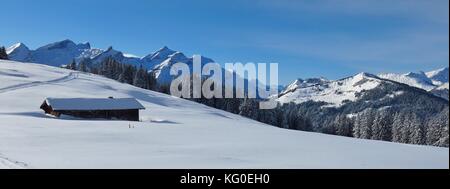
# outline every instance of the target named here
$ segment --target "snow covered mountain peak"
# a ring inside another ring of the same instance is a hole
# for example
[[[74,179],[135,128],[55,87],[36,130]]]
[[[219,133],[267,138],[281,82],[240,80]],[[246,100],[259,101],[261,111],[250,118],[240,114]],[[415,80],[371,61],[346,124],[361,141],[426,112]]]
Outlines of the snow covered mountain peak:
[[[291,84],[283,91],[280,94],[276,100],[282,104],[292,102],[297,103],[301,103],[309,101],[324,102],[329,104],[327,106],[337,107],[342,105],[348,101],[354,101],[358,99],[364,91],[373,89],[378,86],[384,81],[372,74],[363,72],[356,75],[338,80],[333,81],[329,81],[322,78],[318,79],[312,79],[304,80],[298,79]]]
[[[67,48],[76,48],[77,45],[72,41],[68,39],[66,39],[64,40],[52,43],[49,44],[44,46],[37,49],[37,51],[44,50],[64,49]]]
[[[286,91],[290,91],[294,90],[298,88],[301,88],[310,86],[320,84],[321,84],[329,81],[324,78],[309,78],[304,80],[300,78],[298,79],[297,79],[286,87],[285,90]]]
[[[409,77],[415,78],[425,81],[429,80],[429,79],[423,71],[419,71],[418,73],[413,72],[409,72],[405,74],[404,75],[404,76]]]
[[[166,46],[164,46],[157,51],[159,52],[163,52],[170,51],[168,52],[172,51],[174,51]]]
[[[111,46],[109,46],[105,52],[110,52],[114,51],[113,47]]]
[[[90,42],[86,42],[78,44],[78,46],[82,47],[84,49],[91,49],[91,45]]]
[[[143,64],[146,65],[147,68],[152,69],[160,64],[164,61],[169,58],[169,56],[177,52],[171,49],[166,46],[164,46],[158,50],[148,55],[143,57],[142,60]]]
[[[9,54],[16,50],[21,49],[25,49],[29,50],[29,48],[23,43],[19,42],[19,43],[14,44],[6,49],[6,53]]]
[[[366,90],[374,88],[381,82],[380,78],[375,75],[369,73],[363,72],[362,72],[358,74],[357,75],[339,80],[335,81],[339,84],[338,85],[342,84],[343,85],[346,83],[351,84],[351,87],[356,87],[363,88]]]
[[[110,57],[111,58],[121,61],[124,57],[122,52],[116,50],[111,46],[109,47],[108,47],[106,51],[104,51],[97,55],[92,58],[92,62],[95,64],[99,64],[100,63],[105,59]]]
[[[351,78],[353,78],[357,80],[360,79],[358,80],[370,78],[371,79],[380,79],[377,76],[366,72],[361,72],[356,75]]]
[[[148,55],[143,58],[143,60],[150,61],[167,59],[169,55],[176,53],[177,52],[171,49],[166,46],[164,46],[155,52]]]
[[[391,73],[381,74],[377,75],[381,78],[382,78],[402,83],[415,87],[427,90],[430,90],[434,88],[434,87],[429,79],[420,74],[416,74],[409,72],[411,73],[403,74],[397,74]]]
[[[444,68],[433,71],[427,72],[426,73],[421,71],[417,73],[413,72],[411,72],[404,74],[387,73],[377,75],[381,78],[382,78],[406,84],[411,86],[414,87],[423,89],[427,91],[430,91],[435,88],[447,82],[448,82],[448,68]]]
[[[21,43],[17,43],[13,45],[12,46],[7,48],[6,51],[9,56],[9,58],[14,60],[21,61],[27,61],[30,53],[30,50],[25,44]]]
[[[48,44],[31,52],[28,58],[30,62],[40,63],[44,63],[48,65],[55,66],[59,66],[70,63],[73,59],[79,59],[84,52],[90,49],[90,44],[76,44],[71,40],[68,39]]]

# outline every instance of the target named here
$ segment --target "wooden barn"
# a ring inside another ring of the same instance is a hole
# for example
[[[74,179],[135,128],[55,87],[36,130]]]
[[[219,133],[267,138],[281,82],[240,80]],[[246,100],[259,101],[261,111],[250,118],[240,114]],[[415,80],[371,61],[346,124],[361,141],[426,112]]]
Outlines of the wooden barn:
[[[102,119],[139,121],[139,110],[146,109],[136,99],[132,98],[115,98],[109,97],[111,98],[48,98],[44,101],[40,107],[46,114],[50,114],[58,117],[62,114],[81,118],[94,119]]]

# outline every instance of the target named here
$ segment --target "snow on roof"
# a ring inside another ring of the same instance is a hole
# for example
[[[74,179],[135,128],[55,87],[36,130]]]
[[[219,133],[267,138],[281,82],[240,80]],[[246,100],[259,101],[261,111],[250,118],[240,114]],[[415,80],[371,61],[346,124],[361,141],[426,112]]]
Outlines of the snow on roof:
[[[46,101],[47,104],[52,107],[53,110],[116,110],[137,109],[145,109],[143,105],[139,103],[136,99],[132,98],[47,98]]]

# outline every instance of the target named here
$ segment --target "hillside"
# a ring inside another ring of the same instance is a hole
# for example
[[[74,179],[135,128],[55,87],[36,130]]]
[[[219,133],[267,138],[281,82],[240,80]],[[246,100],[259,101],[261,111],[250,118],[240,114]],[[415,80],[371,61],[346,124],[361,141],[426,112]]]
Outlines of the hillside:
[[[257,120],[284,128],[316,132],[367,139],[389,141],[413,144],[418,144],[448,147],[449,143],[448,126],[448,102],[445,91],[445,86],[441,87],[442,97],[436,97],[438,91],[433,90],[432,93],[409,85],[386,79],[367,73],[361,73],[354,76],[332,81],[321,79],[298,80],[293,83],[277,96],[273,96],[281,105],[277,109],[256,114],[249,113],[245,114]],[[264,114],[272,114],[274,118],[266,119]]]
[[[0,109],[0,168],[443,168],[448,169],[449,148],[411,145],[358,139],[282,129],[261,123],[236,115],[189,101],[119,83],[103,77],[38,64],[0,61],[0,98],[2,102]],[[45,116],[39,107],[46,97],[94,97],[99,98],[108,96],[137,98],[147,109],[141,112],[141,122],[95,120],[80,120],[67,117],[59,119]]]
[[[306,101],[324,102],[329,103],[329,106],[340,106],[344,103],[348,101],[352,101],[356,100],[359,94],[365,91],[370,90],[378,86],[382,81],[376,77],[370,74],[366,73],[361,73],[354,76],[335,81],[328,81],[319,79],[314,82],[304,82],[300,85],[298,80],[293,83],[287,87],[287,89],[280,93],[276,99],[279,102],[283,104],[292,102],[299,103],[308,102]]]

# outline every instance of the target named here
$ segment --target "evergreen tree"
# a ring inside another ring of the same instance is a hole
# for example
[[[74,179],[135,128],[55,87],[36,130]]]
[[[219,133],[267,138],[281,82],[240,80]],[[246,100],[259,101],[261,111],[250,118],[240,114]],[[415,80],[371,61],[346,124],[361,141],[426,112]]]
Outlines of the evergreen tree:
[[[81,61],[78,66],[78,70],[82,72],[87,72],[87,67],[84,61]]]
[[[400,142],[405,143],[410,143],[411,139],[411,133],[413,125],[414,118],[413,113],[409,112],[408,112],[404,118],[403,123],[403,125],[400,131]]]
[[[118,80],[119,81],[123,83],[133,84],[133,82],[135,71],[134,67],[130,65],[124,65],[122,69],[123,69],[121,74],[119,75]]]
[[[9,60],[8,55],[6,52],[6,51],[5,47],[0,47],[0,59],[5,60]]]
[[[335,127],[337,128],[336,130],[336,134],[342,136],[346,136],[350,137],[354,135],[352,133],[353,127],[353,123],[346,115],[340,114],[335,118],[334,123]]]
[[[425,142],[424,143],[425,134],[424,129],[422,125],[421,121],[420,121],[416,119],[415,121],[414,119],[410,128],[412,129],[411,133],[410,140],[412,144],[424,144]]]
[[[430,145],[439,146],[443,146],[448,147],[449,145],[449,115],[449,111],[448,107],[441,112],[437,115],[431,118],[426,125],[427,125],[426,137],[426,144]]]
[[[392,127],[392,141],[395,142],[402,142],[402,132],[404,126],[405,128],[404,122],[405,116],[403,112],[398,112],[394,117]]]
[[[378,112],[375,116],[375,118],[372,125],[372,139],[377,140],[391,141],[392,139],[392,123],[389,112],[390,111],[384,111]]]
[[[244,98],[244,100],[242,104],[241,104],[239,108],[240,112],[239,114],[252,119],[258,119],[258,115],[257,110],[258,110],[258,106],[257,102],[253,99],[248,98]]]
[[[133,85],[141,88],[148,89],[148,85],[149,83],[148,81],[149,77],[147,76],[147,72],[141,65],[140,67],[136,72],[134,76],[133,83]]]
[[[355,122],[354,131],[353,135],[358,138],[371,139],[372,135],[372,126],[375,118],[374,116],[375,114],[373,109],[369,108],[365,110],[357,115]]]
[[[353,131],[353,136],[356,138],[361,138],[361,129],[363,125],[361,117],[359,115],[355,117]]]

